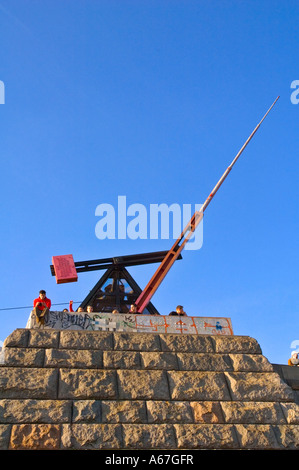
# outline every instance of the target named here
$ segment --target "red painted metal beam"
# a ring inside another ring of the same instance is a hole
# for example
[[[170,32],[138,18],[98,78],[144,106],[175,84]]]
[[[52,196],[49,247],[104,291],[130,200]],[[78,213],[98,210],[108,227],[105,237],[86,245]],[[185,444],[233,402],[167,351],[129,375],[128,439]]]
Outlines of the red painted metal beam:
[[[156,271],[147,285],[140,295],[135,303],[137,307],[138,312],[142,313],[165,277],[180,254],[184,247],[191,237],[196,228],[202,219],[204,212],[209,204],[230,172],[232,168],[264,120],[279,98],[278,96],[261,120],[246,141],[237,154],[232,162],[223,174],[199,211],[196,211],[183,231],[172,247],[168,252]]]

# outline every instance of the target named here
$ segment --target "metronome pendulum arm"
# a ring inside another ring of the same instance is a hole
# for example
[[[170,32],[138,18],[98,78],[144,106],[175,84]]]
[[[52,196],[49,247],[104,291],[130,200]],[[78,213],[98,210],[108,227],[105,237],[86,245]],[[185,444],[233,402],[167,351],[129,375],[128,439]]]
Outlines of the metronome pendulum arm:
[[[167,253],[156,271],[146,286],[137,299],[135,303],[137,307],[138,313],[142,313],[145,308],[167,274],[196,229],[203,217],[204,212],[235,164],[238,159],[258,129],[279,98],[278,96],[261,120],[243,145],[231,163],[221,177],[199,211],[196,211],[172,247]]]

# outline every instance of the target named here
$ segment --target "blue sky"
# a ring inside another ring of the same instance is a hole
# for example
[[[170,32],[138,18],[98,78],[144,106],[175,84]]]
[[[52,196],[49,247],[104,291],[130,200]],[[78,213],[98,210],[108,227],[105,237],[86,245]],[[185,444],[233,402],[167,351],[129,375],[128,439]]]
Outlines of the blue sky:
[[[291,82],[299,79],[298,60],[299,38],[299,5],[297,1],[187,0],[77,0],[72,2],[63,0],[0,0],[0,80],[5,84],[5,104],[0,105],[1,191],[1,239],[0,340],[4,340],[14,329],[25,327],[30,309],[2,310],[6,308],[29,306],[42,287],[54,303],[83,300],[103,272],[81,273],[77,283],[57,285],[48,268],[53,255],[72,254],[76,261],[170,249],[174,240],[128,239],[100,240],[95,236],[96,207],[103,202],[117,207],[118,196],[125,195],[129,204],[194,204],[203,202],[258,122],[279,94],[280,98],[205,212],[202,249],[183,252],[183,259],[174,265],[152,300],[161,314],[167,314],[178,304],[182,304],[189,315],[231,317],[235,334],[252,336],[258,340],[265,356],[273,363],[286,363],[296,342],[299,348],[298,314],[298,139],[299,105],[291,103]],[[143,289],[157,267],[157,265],[130,268],[130,272]]]

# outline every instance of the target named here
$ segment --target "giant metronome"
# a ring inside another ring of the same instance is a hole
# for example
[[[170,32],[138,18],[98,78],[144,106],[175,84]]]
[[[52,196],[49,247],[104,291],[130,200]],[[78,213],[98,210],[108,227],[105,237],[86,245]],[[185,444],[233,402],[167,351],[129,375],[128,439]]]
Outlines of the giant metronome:
[[[150,301],[152,297],[173,265],[175,261],[181,258],[181,253],[186,244],[190,239],[203,217],[205,211],[240,156],[259,128],[262,123],[280,97],[278,96],[243,145],[231,163],[227,168],[203,204],[199,211],[195,212],[179,237],[169,251],[127,256],[116,258],[111,258],[79,263],[74,263],[71,255],[59,257],[53,257],[53,264],[51,267],[52,274],[56,276],[57,283],[72,282],[77,280],[77,272],[104,268],[104,264],[108,269],[90,293],[80,305],[84,308],[91,303],[95,311],[112,311],[113,306],[123,313],[127,311],[128,305],[134,303],[137,308],[137,313],[156,314],[158,313]],[[125,266],[148,263],[159,262],[161,263],[147,285],[142,291],[126,269]],[[126,291],[125,283],[128,284],[130,291]]]

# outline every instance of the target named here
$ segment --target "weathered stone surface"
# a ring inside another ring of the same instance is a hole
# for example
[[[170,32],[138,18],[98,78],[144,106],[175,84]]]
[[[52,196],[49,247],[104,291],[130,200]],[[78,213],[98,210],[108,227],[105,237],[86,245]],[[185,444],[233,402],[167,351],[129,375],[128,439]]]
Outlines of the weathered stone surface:
[[[236,424],[235,426],[240,444],[241,448],[252,449],[275,449],[279,448],[275,435],[274,431],[271,425],[267,425],[257,424],[258,425],[250,424]]]
[[[155,399],[159,400],[165,399],[169,399],[169,393],[166,372],[158,370],[118,370],[118,379],[119,399]]]
[[[52,399],[57,398],[57,370],[36,368],[1,367],[0,370],[0,398],[25,398]]]
[[[0,450],[7,450],[9,446],[9,443],[11,431],[11,425],[0,424]]]
[[[4,340],[3,347],[27,347],[28,343],[29,334],[29,330],[27,329],[16,329]]]
[[[103,352],[98,350],[85,350],[63,349],[45,349],[45,367],[59,367],[82,368],[98,368],[102,367],[103,363],[103,359],[102,358]]]
[[[62,425],[61,449],[87,449],[91,450],[102,449],[118,449],[122,447],[122,440],[121,425],[113,424],[76,424],[68,425]]]
[[[59,449],[60,443],[60,426],[51,424],[23,424],[19,425],[13,425],[11,433],[10,448],[16,450],[55,450]]]
[[[189,402],[179,401],[155,401],[149,400],[146,402],[148,417],[148,423],[192,423],[193,419],[192,410]]]
[[[176,442],[174,430],[172,425],[162,424],[158,425],[154,424],[149,425],[135,424],[127,424],[123,426],[123,439],[125,448],[130,449],[171,449],[176,448]]]
[[[214,354],[210,353],[205,354],[201,353],[186,353],[177,353],[177,356],[180,370],[187,370],[210,371],[232,371],[233,369],[231,360],[229,355]]]
[[[140,353],[133,351],[103,351],[103,364],[104,368],[111,369],[133,369],[140,368],[141,366]]]
[[[273,402],[238,402],[228,401],[226,402],[221,402],[221,406],[225,417],[225,422],[232,423],[251,424],[249,423],[266,424],[285,423],[285,419],[280,406],[279,403]]]
[[[101,423],[101,401],[97,400],[75,400],[73,403],[73,417],[72,421],[75,423]]]
[[[278,444],[279,444],[280,448],[289,449],[299,449],[299,427],[295,425],[280,425],[276,426],[273,426],[273,427]]]
[[[229,400],[230,396],[223,373],[214,372],[180,371],[168,371],[171,399],[176,400]]]
[[[111,371],[91,369],[60,369],[59,392],[58,398],[63,399],[81,398],[92,399],[111,399],[116,398],[117,394],[116,381],[116,371]]]
[[[60,330],[46,330],[32,329],[30,330],[29,341],[28,346],[38,348],[57,348],[59,345]]]
[[[171,334],[160,334],[161,345],[162,351],[170,351],[195,353],[199,352],[203,352],[207,353],[209,352],[213,352],[213,347],[211,339],[209,336],[201,335],[203,336],[197,335]]]
[[[161,351],[160,339],[158,334],[154,334],[142,333],[135,334],[123,332],[114,332],[114,342],[115,344],[114,349],[120,350],[135,351]]]
[[[51,400],[43,400],[27,399],[19,400],[4,399],[0,401],[0,423],[44,423],[48,424],[55,423],[66,423],[71,421],[71,409],[72,405],[71,401]]]
[[[178,363],[177,358],[175,353],[165,352],[141,352],[140,355],[141,355],[142,367],[146,369],[151,369],[178,370]]]
[[[139,401],[132,401],[121,400],[117,401],[102,401],[102,423],[131,423],[135,424],[142,423],[147,423],[147,416],[145,403],[143,400]]]
[[[258,373],[250,372],[224,372],[228,380],[233,400],[250,401],[250,400],[259,401],[292,401],[294,397],[293,391],[281,380],[278,374],[265,372]]]
[[[258,343],[250,337],[219,336],[176,334],[65,330],[18,329],[5,341],[7,345],[1,355],[0,377],[0,449],[187,449],[298,449],[299,405],[295,403],[294,392],[279,376],[261,353]]]
[[[198,402],[191,402],[190,405],[193,410],[194,416],[194,423],[209,423],[211,424],[216,423],[225,423],[223,416],[222,410],[219,402],[206,401],[202,402]]]
[[[237,437],[234,428],[234,426],[225,424],[173,424],[176,431],[178,443],[178,448],[185,449],[235,449],[239,447]]]
[[[281,407],[287,422],[287,423],[292,424],[299,424],[299,405],[296,403],[280,403]]]
[[[231,354],[230,356],[233,366],[233,371],[254,371],[252,372],[259,371],[273,371],[273,366],[269,362],[263,355],[259,354]]]
[[[246,336],[224,336],[221,335],[217,336],[212,336],[211,338],[213,342],[216,353],[235,353],[258,354],[262,353],[260,346],[257,341],[253,338]]]
[[[2,362],[1,366],[5,365],[8,366],[36,367],[42,367],[44,360],[44,349],[28,348],[17,348],[7,347],[2,350]]]
[[[86,349],[113,350],[113,334],[109,332],[95,331],[88,331],[66,330],[62,330],[60,333],[60,348],[73,349]]]

